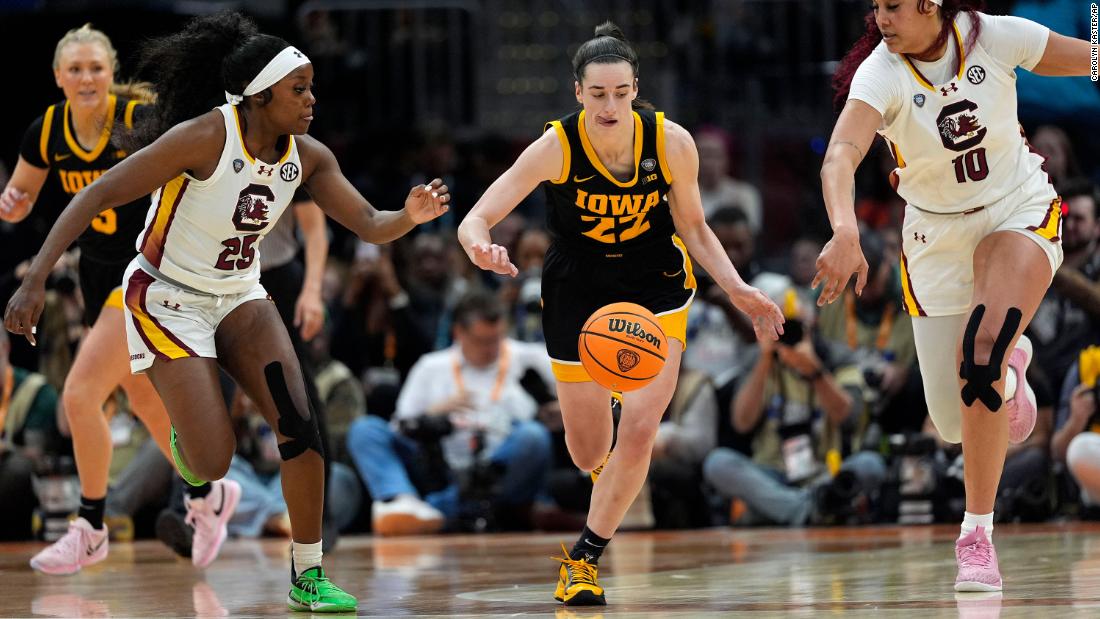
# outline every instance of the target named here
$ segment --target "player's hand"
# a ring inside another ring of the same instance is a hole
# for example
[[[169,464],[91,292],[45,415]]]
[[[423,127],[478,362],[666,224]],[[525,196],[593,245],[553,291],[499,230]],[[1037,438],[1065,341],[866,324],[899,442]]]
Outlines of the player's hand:
[[[419,224],[432,220],[447,212],[450,199],[449,189],[440,178],[436,178],[426,185],[417,185],[412,188],[405,202],[405,210],[414,223]]]
[[[0,220],[13,223],[18,222],[25,218],[29,212],[32,204],[28,194],[14,187],[9,184],[0,195]]]
[[[294,321],[294,326],[299,328],[302,341],[307,342],[313,339],[320,330],[324,323],[325,309],[319,293],[302,291],[295,304]]]
[[[32,346],[36,346],[36,325],[43,310],[45,298],[45,289],[43,284],[33,284],[25,280],[12,296],[7,305],[4,318],[4,326],[11,333],[24,335]]]
[[[816,262],[817,272],[811,284],[814,289],[823,284],[817,303],[819,307],[834,301],[841,295],[852,275],[857,274],[855,289],[857,295],[861,294],[866,283],[869,268],[860,246],[858,232],[850,229],[834,232],[831,239],[824,247]]]
[[[729,297],[734,306],[749,316],[751,320],[755,334],[758,340],[777,340],[779,335],[783,333],[784,316],[778,306],[765,294],[756,288],[743,284],[740,288],[730,293]]]
[[[481,269],[513,277],[518,276],[518,268],[510,261],[506,247],[495,244],[473,244],[469,255],[472,262]]]

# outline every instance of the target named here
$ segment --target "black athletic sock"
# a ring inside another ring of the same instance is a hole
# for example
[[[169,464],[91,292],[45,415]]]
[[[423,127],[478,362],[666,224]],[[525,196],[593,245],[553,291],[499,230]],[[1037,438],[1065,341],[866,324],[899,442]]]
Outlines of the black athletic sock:
[[[105,509],[105,496],[98,499],[90,499],[81,495],[78,516],[83,518],[91,524],[92,528],[98,531],[103,527],[103,520]]]
[[[604,538],[599,536],[594,533],[586,526],[574,546],[570,553],[570,558],[574,560],[586,559],[588,563],[596,565],[602,553],[610,541],[610,538]]]
[[[187,495],[190,499],[197,499],[206,497],[212,491],[212,485],[209,481],[199,486],[188,486],[185,491]]]

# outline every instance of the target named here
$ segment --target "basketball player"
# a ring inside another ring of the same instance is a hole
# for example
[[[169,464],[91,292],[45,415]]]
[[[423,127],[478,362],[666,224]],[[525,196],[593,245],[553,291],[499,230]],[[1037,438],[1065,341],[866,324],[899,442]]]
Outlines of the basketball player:
[[[963,443],[966,511],[956,546],[956,591],[999,591],[1003,584],[991,539],[994,502],[1008,443],[1024,441],[1035,424],[1035,400],[1024,376],[1033,349],[1022,336],[1063,257],[1059,237],[1061,203],[1042,168],[1042,157],[1029,151],[1017,120],[1014,68],[1019,67],[1044,75],[1087,75],[1091,46],[1020,18],[984,15],[975,0],[873,0],[866,34],[847,55],[837,72],[838,101],[846,101],[834,130],[821,171],[823,192],[834,234],[818,258],[814,286],[823,285],[819,305],[838,299],[852,274],[857,274],[856,293],[861,292],[867,278],[853,207],[854,173],[878,131],[886,140],[898,163],[893,178],[906,203],[902,260],[904,304],[913,318],[914,335],[930,414],[944,440]]]
[[[99,212],[77,240],[80,249],[79,278],[84,305],[85,333],[62,393],[65,413],[70,426],[81,489],[80,509],[63,537],[31,558],[31,567],[48,574],[70,574],[106,558],[108,551],[107,529],[103,522],[112,446],[110,432],[102,406],[118,385],[123,386],[134,413],[141,419],[166,457],[170,457],[168,416],[150,381],[144,376],[129,374],[122,307],[122,275],[135,253],[134,244],[148,209],[148,196],[139,196],[134,200]],[[139,84],[116,85],[113,78],[118,71],[117,54],[106,34],[87,25],[70,31],[57,43],[53,64],[56,82],[66,95],[66,101],[52,105],[26,131],[15,172],[0,197],[0,219],[16,223],[28,216],[42,188],[48,181],[64,194],[72,197],[128,155],[113,139],[121,127],[132,129],[136,115],[142,114],[153,94]],[[240,495],[240,486],[234,481],[221,481],[191,489],[186,504],[195,529],[193,563],[201,568],[212,562],[225,538],[225,528]],[[224,502],[225,507],[216,513],[213,507]]]
[[[78,194],[54,227],[8,306],[4,326],[34,342],[34,327],[43,306],[43,283],[50,266],[95,214],[153,191],[153,204],[139,240],[139,253],[124,274],[126,323],[132,372],[146,372],[165,404],[173,426],[171,451],[180,474],[192,485],[224,476],[234,451],[234,435],[218,383],[219,363],[242,386],[276,432],[282,459],[282,484],[293,528],[290,609],[318,612],[354,611],[357,600],[324,577],[321,549],[323,462],[316,419],[309,409],[301,372],[287,332],[259,280],[258,242],[284,212],[300,184],[324,211],[368,242],[384,244],[446,211],[449,194],[440,180],[412,189],[401,211],[378,212],[349,184],[329,149],[305,134],[313,118],[312,65],[306,56],[279,38],[258,33],[253,22],[237,13],[224,13],[195,19],[179,33],[148,42],[142,51],[142,67],[151,72],[159,97],[152,118],[135,129],[136,147],[149,143]],[[212,71],[222,76],[220,85],[210,79]]]
[[[727,293],[734,304],[752,318],[757,337],[776,339],[782,331],[782,313],[764,294],[744,283],[704,220],[697,181],[699,157],[690,134],[638,99],[638,57],[617,26],[608,21],[595,29],[595,37],[581,45],[573,59],[576,99],[584,108],[546,126],[546,130],[485,193],[459,227],[459,239],[471,260],[480,268],[515,277],[518,272],[503,247],[492,243],[489,231],[540,183],[545,185],[549,204],[547,225],[552,239],[542,274],[543,320],[546,343],[553,365],[570,454],[576,466],[591,472],[605,461],[613,438],[608,389],[592,381],[578,359],[578,336],[585,320],[597,309],[617,300],[639,303],[657,315],[669,340],[665,368],[649,386],[625,394],[614,457],[608,458],[594,489],[586,527],[561,564],[555,598],[568,605],[605,604],[604,592],[597,582],[597,561],[644,482],[659,422],[673,394],[684,344],[687,312],[696,290],[689,250]]]

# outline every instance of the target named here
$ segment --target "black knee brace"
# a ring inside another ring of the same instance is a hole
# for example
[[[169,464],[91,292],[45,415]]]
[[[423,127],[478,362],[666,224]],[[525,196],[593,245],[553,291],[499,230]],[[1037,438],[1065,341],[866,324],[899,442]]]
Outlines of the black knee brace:
[[[281,458],[285,461],[295,458],[308,449],[312,449],[323,457],[323,450],[316,417],[307,401],[308,410],[304,415],[298,411],[290,395],[280,362],[272,362],[265,367],[264,371],[270,392],[278,413],[278,432],[290,439],[278,445]]]
[[[978,399],[992,412],[998,411],[1002,403],[1002,398],[992,384],[1001,378],[1000,368],[1008,348],[1022,320],[1022,312],[1017,308],[1010,308],[993,346],[988,364],[979,366],[975,361],[974,352],[975,338],[986,309],[984,305],[977,305],[973,312],[964,333],[962,345],[962,360],[959,375],[964,382],[961,391],[961,397],[965,405],[970,406]]]

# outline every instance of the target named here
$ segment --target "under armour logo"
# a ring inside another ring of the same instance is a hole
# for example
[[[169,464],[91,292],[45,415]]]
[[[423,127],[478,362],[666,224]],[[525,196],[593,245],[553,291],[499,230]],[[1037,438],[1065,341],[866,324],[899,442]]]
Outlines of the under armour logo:
[[[924,234],[920,234],[914,231],[913,236],[915,241],[919,241],[922,243],[927,243],[926,237]]]
[[[294,57],[295,56],[298,58],[302,58],[303,56],[300,52],[296,51],[293,52]]]
[[[177,311],[179,311],[180,307],[181,307],[179,303],[175,303],[174,306],[170,305],[167,299],[163,301],[163,306],[167,309],[171,309]]]
[[[275,167],[268,167],[260,164],[256,172],[258,175],[265,174],[270,177],[273,173]]]
[[[949,86],[940,88],[943,96],[948,96],[950,92],[957,92],[958,89],[953,81]]]

